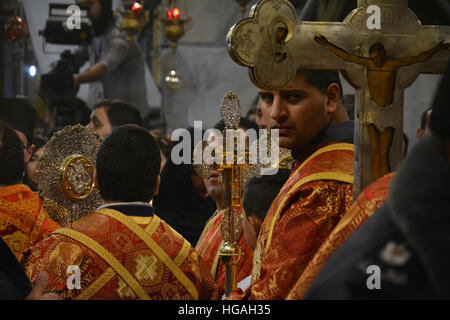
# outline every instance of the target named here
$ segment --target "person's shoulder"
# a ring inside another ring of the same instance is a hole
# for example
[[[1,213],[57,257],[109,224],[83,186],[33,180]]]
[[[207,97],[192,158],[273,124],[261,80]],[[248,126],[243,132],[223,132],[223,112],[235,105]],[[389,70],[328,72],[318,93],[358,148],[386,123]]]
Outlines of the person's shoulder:
[[[69,225],[68,224],[67,229],[72,229],[83,234],[87,236],[94,237],[103,232],[103,230],[108,230],[111,223],[112,218],[99,212],[96,211],[84,217],[74,221]]]

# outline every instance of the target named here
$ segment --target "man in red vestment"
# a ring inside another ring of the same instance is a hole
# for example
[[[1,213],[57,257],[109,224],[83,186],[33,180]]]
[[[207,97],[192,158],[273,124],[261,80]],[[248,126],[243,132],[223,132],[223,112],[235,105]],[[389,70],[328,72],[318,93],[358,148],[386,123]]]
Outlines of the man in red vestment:
[[[279,147],[290,149],[296,161],[289,178],[272,204],[262,226],[254,255],[251,286],[244,294],[238,289],[231,293],[229,299],[285,299],[308,264],[323,242],[345,214],[352,203],[353,163],[353,123],[349,121],[341,101],[341,89],[338,71],[313,71],[299,70],[294,80],[288,87],[278,90],[259,89],[261,110],[270,115],[269,129],[279,129]]]
[[[103,142],[98,152],[94,180],[98,186],[103,204],[93,213],[71,223],[66,227],[58,230],[24,254],[21,262],[31,281],[35,280],[41,271],[46,271],[49,277],[50,291],[57,292],[62,299],[137,299],[145,300],[154,299],[213,299],[217,297],[217,290],[211,276],[205,271],[199,256],[187,241],[157,216],[149,203],[159,186],[160,159],[157,144],[149,132],[134,125],[126,125],[116,129]]]
[[[0,148],[0,235],[17,258],[27,249],[41,240],[60,226],[57,223],[51,220],[47,213],[44,209],[37,193],[31,191],[28,186],[21,184],[24,170],[24,147],[20,139],[14,130],[3,121],[0,120],[0,139],[1,143]]]

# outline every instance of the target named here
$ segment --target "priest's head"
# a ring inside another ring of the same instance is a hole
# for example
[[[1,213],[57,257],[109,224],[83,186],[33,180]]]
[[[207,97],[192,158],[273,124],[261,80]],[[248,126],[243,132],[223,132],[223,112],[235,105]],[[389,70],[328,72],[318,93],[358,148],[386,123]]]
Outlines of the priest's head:
[[[206,179],[204,179],[205,186],[209,196],[216,202],[217,209],[222,209],[222,181],[220,172],[216,170],[212,170],[209,175]],[[250,129],[255,130],[256,133],[258,133],[258,126],[253,122],[241,117],[239,124],[239,129],[244,135],[244,132]],[[215,138],[215,135],[212,131],[207,139],[208,143],[211,147],[215,147],[215,146],[219,140]],[[225,125],[222,119],[213,128],[219,131],[222,132],[225,130]],[[248,151],[250,140],[246,139],[245,147]]]
[[[23,145],[15,130],[3,121],[0,119],[0,187],[10,185],[19,184],[22,179],[25,166],[24,161]]]
[[[14,129],[22,142],[23,147],[24,159],[26,165],[30,159],[35,147],[32,142],[34,136],[35,126],[37,118],[37,112],[26,100],[14,98],[2,98],[0,101],[0,119],[4,120],[9,125]]]
[[[143,125],[139,111],[132,105],[120,100],[105,99],[105,100],[99,102],[95,105],[90,117],[90,121],[86,126],[95,130],[100,136],[105,137],[109,135],[114,129],[122,125],[128,124]]]
[[[155,194],[157,195],[160,182],[160,153],[156,142],[152,135],[146,130],[136,125],[124,125],[114,130],[103,142],[97,154],[97,160],[96,169],[94,173],[94,179],[102,197],[103,203],[134,202],[142,202],[149,203]]]
[[[316,137],[325,129],[332,124],[349,120],[342,103],[342,90],[338,71],[298,70],[294,81],[286,88],[275,90],[259,89],[260,99],[259,104],[263,113],[265,113],[269,123],[267,124],[269,129],[279,129],[279,145],[284,148],[299,151],[313,142]]]

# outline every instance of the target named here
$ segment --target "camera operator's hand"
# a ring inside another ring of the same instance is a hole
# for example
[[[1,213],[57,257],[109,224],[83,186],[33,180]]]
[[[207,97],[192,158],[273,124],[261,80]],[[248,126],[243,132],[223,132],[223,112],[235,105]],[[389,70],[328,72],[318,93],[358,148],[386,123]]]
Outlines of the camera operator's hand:
[[[75,87],[77,87],[82,84],[94,82],[102,79],[106,76],[107,72],[106,67],[103,63],[97,63],[88,70],[84,72],[78,74],[74,74],[74,81]]]

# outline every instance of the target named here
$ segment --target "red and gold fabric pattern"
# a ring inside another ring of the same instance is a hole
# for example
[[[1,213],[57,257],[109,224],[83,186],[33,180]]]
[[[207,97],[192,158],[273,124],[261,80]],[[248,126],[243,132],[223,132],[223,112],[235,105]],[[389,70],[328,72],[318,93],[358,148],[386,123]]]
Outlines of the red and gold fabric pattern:
[[[204,267],[197,253],[186,240],[157,216],[147,217],[129,217],[117,211],[108,209],[101,209],[96,212],[72,223],[68,228],[60,229],[24,254],[21,261],[31,281],[35,281],[40,272],[45,270],[49,275],[49,290],[59,293],[61,299],[99,299],[103,300],[132,299],[152,300],[217,299],[217,289],[211,277]],[[67,285],[67,270],[70,265],[78,266],[81,273],[81,289],[70,290]]]
[[[52,232],[60,226],[50,218],[44,209],[37,193],[33,192],[27,185],[13,185],[0,188],[0,235],[7,244],[17,258],[27,249],[43,239]]]

